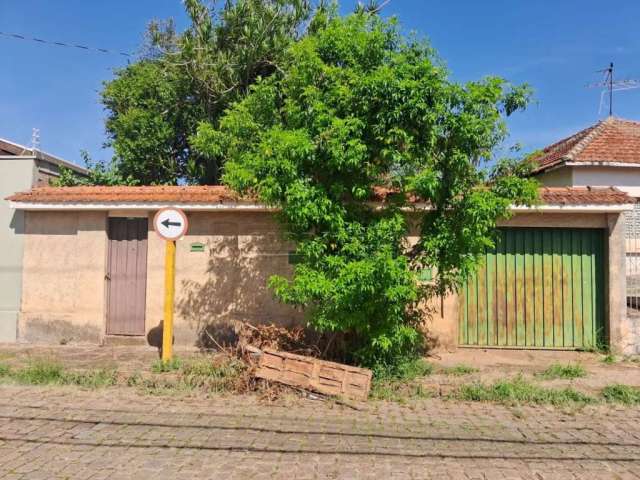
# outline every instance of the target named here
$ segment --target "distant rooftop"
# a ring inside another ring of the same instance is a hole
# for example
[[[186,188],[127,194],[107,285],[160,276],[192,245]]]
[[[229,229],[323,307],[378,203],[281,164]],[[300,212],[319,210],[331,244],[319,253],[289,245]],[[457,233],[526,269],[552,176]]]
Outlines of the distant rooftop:
[[[621,166],[629,165],[640,166],[640,122],[612,117],[610,117],[595,124],[543,149],[542,153],[536,158],[538,166],[533,170],[537,173],[567,165],[579,166],[584,165],[598,165]]]
[[[14,142],[0,138],[0,157],[6,156],[11,157],[31,157],[40,159],[58,165],[66,167],[80,173],[84,174],[88,173],[87,169],[79,166],[71,162],[46,152],[39,150],[35,150]]]

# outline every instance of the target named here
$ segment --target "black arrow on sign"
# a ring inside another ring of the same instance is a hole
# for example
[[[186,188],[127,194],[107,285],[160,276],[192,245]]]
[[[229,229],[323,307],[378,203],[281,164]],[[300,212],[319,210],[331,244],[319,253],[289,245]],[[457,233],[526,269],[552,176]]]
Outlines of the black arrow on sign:
[[[168,219],[167,219],[160,223],[163,225],[167,228],[168,228],[171,226],[173,226],[180,227],[182,224],[178,222],[172,222]]]

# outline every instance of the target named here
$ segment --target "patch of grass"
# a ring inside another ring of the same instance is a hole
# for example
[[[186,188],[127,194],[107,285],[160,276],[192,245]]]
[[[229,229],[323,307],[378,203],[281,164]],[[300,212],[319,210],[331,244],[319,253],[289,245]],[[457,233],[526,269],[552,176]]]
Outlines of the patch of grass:
[[[177,357],[173,357],[168,361],[164,361],[160,359],[156,360],[152,365],[151,369],[153,373],[164,373],[171,372],[179,370],[182,365],[182,361]]]
[[[603,357],[601,361],[606,364],[613,364],[616,362],[616,358],[613,354],[609,353]]]
[[[480,371],[473,367],[463,364],[459,364],[453,367],[446,367],[441,369],[441,372],[447,375],[462,376],[474,373]]]
[[[16,370],[11,370],[5,365],[6,368],[0,368],[0,377],[6,381],[11,381],[27,385],[70,385],[88,388],[96,388],[114,385],[117,383],[117,371],[113,369],[106,369],[90,370],[75,372],[69,372],[65,371],[63,366],[57,362],[45,360],[35,360],[26,366]]]
[[[234,391],[247,367],[245,363],[235,358],[227,357],[217,357],[219,358],[203,357],[205,358],[194,359],[184,364],[181,370],[181,380],[187,385],[191,387],[205,388],[206,390],[219,393],[223,392]]]
[[[616,403],[621,403],[627,405],[640,405],[640,388],[621,384],[615,384],[605,387],[602,391],[602,395],[607,402]]]
[[[556,406],[583,405],[596,403],[598,399],[570,388],[558,389],[545,388],[529,383],[519,376],[510,380],[502,380],[489,385],[478,383],[463,385],[454,396],[458,399],[470,401],[495,402],[509,405],[528,404],[548,404]]]
[[[381,400],[404,403],[411,399],[421,399],[433,397],[433,393],[421,383],[411,382],[388,381],[386,382],[373,382],[369,397],[374,400]]]
[[[99,370],[94,370],[79,372],[72,372],[64,373],[60,383],[68,385],[73,385],[92,389],[116,385],[118,380],[117,374],[117,370],[113,369],[97,369]]]
[[[232,392],[237,390],[240,384],[247,367],[241,360],[224,356],[205,356],[181,361],[175,361],[164,363],[160,361],[155,362],[152,367],[153,373],[175,372],[172,377],[148,377],[137,373],[127,378],[126,382],[128,386],[137,388],[142,394],[159,395],[172,395],[188,393],[197,389],[215,393]]]
[[[409,358],[398,363],[392,366],[378,366],[373,369],[373,378],[381,381],[390,380],[401,380],[405,381],[409,380],[413,380],[417,378],[427,376],[433,373],[434,369],[433,365],[421,358]]]
[[[371,399],[394,401],[402,403],[409,399],[424,398],[428,398],[432,396],[431,392],[422,384],[417,380],[433,373],[433,365],[427,362],[423,359],[409,359],[396,365],[391,369],[375,369],[370,395]]]
[[[139,393],[147,395],[168,396],[187,393],[193,390],[189,386],[177,379],[157,378],[152,378],[144,377],[138,373],[135,373],[127,378],[126,383],[127,386],[136,388]]]
[[[20,383],[35,385],[44,385],[49,384],[62,383],[64,370],[62,365],[56,362],[45,360],[35,360],[25,367],[14,372],[11,377]]]
[[[538,375],[545,379],[572,379],[586,377],[587,372],[583,366],[579,364],[567,364],[565,365],[554,363]]]
[[[4,377],[9,376],[11,371],[9,366],[3,363],[0,363],[0,377]]]

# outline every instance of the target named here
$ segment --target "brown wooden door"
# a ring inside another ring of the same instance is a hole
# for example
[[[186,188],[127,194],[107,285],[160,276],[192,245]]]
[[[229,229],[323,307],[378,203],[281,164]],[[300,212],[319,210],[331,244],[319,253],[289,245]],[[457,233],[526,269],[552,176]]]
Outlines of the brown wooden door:
[[[146,218],[109,218],[108,233],[108,252],[106,280],[107,284],[107,335],[145,335],[145,325],[148,220]]]

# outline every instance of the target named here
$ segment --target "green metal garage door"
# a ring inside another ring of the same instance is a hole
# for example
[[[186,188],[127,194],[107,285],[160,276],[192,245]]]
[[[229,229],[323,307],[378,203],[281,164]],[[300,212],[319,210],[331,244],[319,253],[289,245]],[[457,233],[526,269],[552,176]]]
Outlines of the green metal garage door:
[[[496,248],[487,251],[481,266],[461,290],[459,341],[461,345],[470,345],[504,347],[567,348],[587,348],[595,346],[604,332],[604,317],[603,230],[593,229],[521,228],[506,228],[500,230]]]

